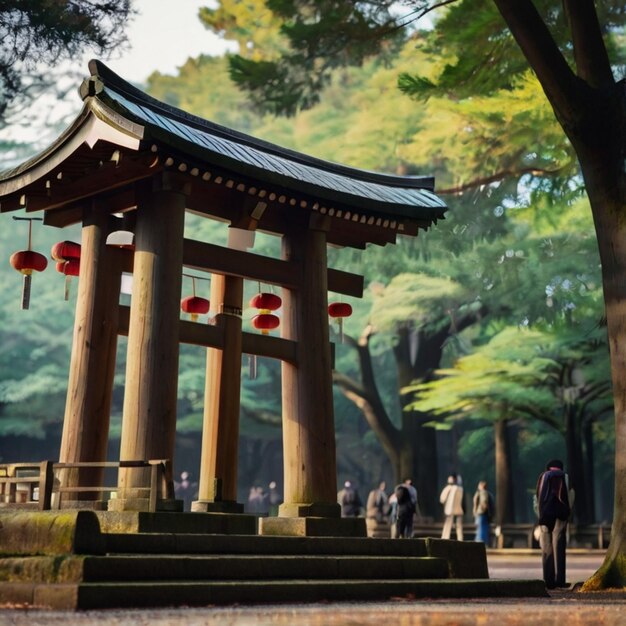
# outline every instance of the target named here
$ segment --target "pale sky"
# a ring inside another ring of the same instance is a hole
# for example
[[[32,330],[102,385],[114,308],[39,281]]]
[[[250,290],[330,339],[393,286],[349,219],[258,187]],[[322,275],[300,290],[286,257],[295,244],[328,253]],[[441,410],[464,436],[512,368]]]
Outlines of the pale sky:
[[[195,57],[201,54],[220,54],[226,50],[226,44],[202,25],[197,16],[200,7],[215,5],[211,0],[134,0],[132,4],[139,13],[130,25],[127,32],[131,47],[123,56],[105,61],[113,70],[124,78],[133,82],[142,82],[155,70],[168,74],[175,74],[178,67],[182,66],[189,57]]]

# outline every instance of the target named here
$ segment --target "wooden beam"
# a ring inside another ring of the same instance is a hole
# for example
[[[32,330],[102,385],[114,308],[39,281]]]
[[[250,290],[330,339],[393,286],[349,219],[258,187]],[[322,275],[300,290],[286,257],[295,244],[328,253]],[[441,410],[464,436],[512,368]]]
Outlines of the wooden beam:
[[[340,294],[359,298],[363,298],[364,278],[363,276],[331,268],[328,268],[328,290]]]
[[[187,267],[212,273],[229,274],[251,280],[258,280],[287,288],[296,289],[300,288],[300,279],[298,275],[298,266],[292,263],[255,254],[197,241],[185,238],[183,256],[183,264]],[[362,297],[364,280],[362,276],[339,270],[329,269],[328,274],[329,290],[345,295],[357,297]]]
[[[266,336],[255,333],[242,332],[242,351],[247,354],[251,354],[262,357],[273,358],[286,361],[296,365],[297,363],[295,342],[278,337]],[[180,342],[204,347],[223,348],[223,338],[221,329],[216,326],[181,320],[179,328],[179,338]],[[119,305],[119,319],[118,334],[127,337],[130,313],[129,306]]]
[[[297,288],[299,284],[298,269],[297,265],[255,254],[188,239],[184,239],[183,264],[188,267],[213,273],[228,274],[246,279],[262,281],[291,288]]]

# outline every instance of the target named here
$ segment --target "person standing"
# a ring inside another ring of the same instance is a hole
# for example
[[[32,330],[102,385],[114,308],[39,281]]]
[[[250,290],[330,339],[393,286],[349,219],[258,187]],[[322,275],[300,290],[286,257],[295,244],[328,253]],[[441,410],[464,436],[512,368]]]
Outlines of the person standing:
[[[385,491],[386,484],[383,480],[379,485],[377,489],[374,489],[369,493],[366,506],[366,517],[369,519],[373,519],[380,523],[385,521],[387,517],[389,508],[388,501],[388,497]]]
[[[447,480],[447,484],[442,491],[440,495],[440,502],[443,506],[445,518],[442,534],[442,539],[450,539],[452,527],[456,520],[456,540],[463,541],[463,517],[464,513],[463,506],[463,490],[462,486],[458,485],[456,475],[450,475]]]
[[[489,526],[493,512],[493,496],[487,489],[487,481],[481,480],[478,484],[477,490],[474,495],[473,500],[473,514],[475,518],[476,528],[476,534],[475,541],[484,543],[489,547],[490,539],[490,535]]]
[[[557,458],[548,462],[545,470],[539,476],[536,489],[535,502],[540,534],[539,540],[542,556],[543,577],[547,588],[565,587],[566,553],[566,530],[571,511],[571,501],[573,501],[573,492],[570,494],[568,477],[564,470],[563,462]]]
[[[344,488],[338,492],[337,496],[338,498],[338,502],[341,506],[341,517],[356,517],[360,515],[362,504],[358,492],[348,479],[344,484]]]
[[[410,486],[405,481],[396,486],[394,490],[394,494],[396,503],[395,524],[395,538],[411,538],[413,533],[413,520],[416,509],[415,503],[411,494]]]

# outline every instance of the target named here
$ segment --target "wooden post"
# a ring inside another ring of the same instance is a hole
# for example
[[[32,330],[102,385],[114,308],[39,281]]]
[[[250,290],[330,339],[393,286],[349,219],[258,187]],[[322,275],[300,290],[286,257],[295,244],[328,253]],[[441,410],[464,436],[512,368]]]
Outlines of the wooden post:
[[[162,189],[148,194],[138,202],[135,238],[135,253],[129,327],[125,395],[124,399],[120,454],[120,461],[160,459],[173,459],[175,438],[178,372],[180,303],[185,200],[184,194],[178,190]],[[149,510],[150,468],[120,468],[118,497],[109,501],[109,510]]]
[[[284,502],[278,510],[281,517],[304,517],[309,516],[340,517],[340,508],[336,500],[336,462],[331,359],[328,319],[326,234],[324,230],[309,227],[283,237],[283,259],[300,264],[301,270],[301,287],[297,290],[283,289],[283,311],[282,337],[297,341],[297,366],[287,362],[282,362],[283,441],[284,459]]]
[[[62,438],[59,457],[61,463],[106,461],[112,388],[115,367],[118,323],[118,311],[121,276],[121,261],[118,250],[108,247],[106,243],[110,215],[89,208],[84,215],[82,233],[81,256],[73,340]],[[104,468],[65,469],[59,476],[62,486],[69,487],[102,486]],[[94,500],[100,498],[100,494],[87,492],[80,495],[80,500]]]
[[[198,501],[192,503],[192,511],[220,511],[243,512],[243,505],[237,503],[237,475],[242,345],[242,318],[243,280],[238,277],[213,274],[211,288],[211,306],[218,311],[215,322],[222,330],[224,342],[223,349],[207,348],[204,419]]]

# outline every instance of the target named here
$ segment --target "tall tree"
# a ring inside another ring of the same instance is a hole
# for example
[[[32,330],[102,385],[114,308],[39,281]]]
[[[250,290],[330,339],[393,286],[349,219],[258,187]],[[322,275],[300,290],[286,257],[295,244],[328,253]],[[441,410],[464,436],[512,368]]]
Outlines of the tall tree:
[[[584,588],[623,587],[626,583],[626,349],[626,283],[622,280],[626,267],[626,92],[623,81],[615,76],[612,64],[620,60],[617,49],[613,47],[615,28],[623,30],[625,11],[623,3],[607,2],[597,8],[593,0],[566,0],[562,2],[522,0],[445,0],[441,2],[414,1],[403,3],[412,9],[404,18],[395,18],[389,14],[389,2],[382,0],[367,3],[333,0],[313,4],[304,0],[268,0],[268,4],[285,20],[284,32],[291,35],[292,54],[282,56],[272,67],[264,64],[265,84],[271,84],[272,73],[286,83],[286,110],[293,113],[295,94],[300,90],[300,103],[308,104],[332,64],[360,61],[360,55],[367,54],[363,42],[368,40],[370,51],[379,51],[372,43],[381,35],[388,36],[391,23],[398,29],[434,8],[449,5],[448,19],[455,19],[456,32],[465,33],[465,45],[453,40],[447,63],[439,75],[442,87],[468,95],[479,86],[488,89],[504,85],[527,63],[535,73],[558,121],[576,153],[593,215],[601,261],[615,407],[616,452],[615,457],[615,503],[612,539],[603,565]],[[247,80],[256,71],[250,62],[240,63],[237,58],[233,63],[233,74],[259,92],[259,84]],[[296,66],[316,73],[305,81],[291,80]],[[491,10],[494,5],[502,19],[498,33],[484,26],[494,24]],[[442,29],[436,47],[446,49],[447,31]],[[417,91],[437,85],[436,80],[427,82],[417,80]],[[273,107],[277,99],[274,93],[268,100]],[[329,41],[327,48],[318,44]]]

